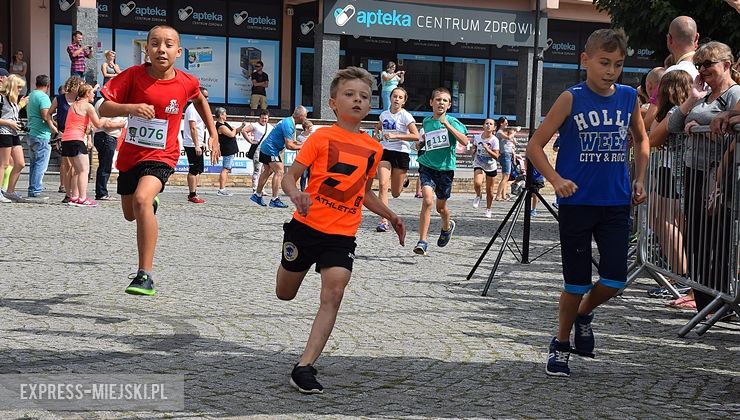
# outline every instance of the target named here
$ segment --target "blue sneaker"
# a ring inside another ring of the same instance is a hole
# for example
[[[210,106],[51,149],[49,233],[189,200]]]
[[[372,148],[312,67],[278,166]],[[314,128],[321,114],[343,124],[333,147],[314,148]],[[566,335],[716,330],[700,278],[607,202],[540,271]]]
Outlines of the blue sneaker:
[[[591,325],[593,318],[593,313],[585,316],[577,315],[574,326],[575,330],[574,335],[574,344],[578,354],[590,357],[593,357],[593,352],[595,345],[595,341]]]
[[[377,225],[376,230],[378,232],[387,232],[388,228],[388,227],[387,223],[383,222],[382,222]]]
[[[428,242],[421,240],[419,240],[413,250],[414,253],[420,255],[427,255]]]
[[[452,220],[449,221],[450,225],[449,230],[441,230],[441,232],[437,242],[437,246],[442,247],[446,246],[448,244],[455,229],[456,223]]]
[[[282,202],[279,197],[277,198],[271,199],[269,203],[269,207],[276,208],[286,208],[289,206],[288,205]]]
[[[546,369],[546,375],[553,376],[570,377],[570,370],[568,366],[568,363],[570,355],[570,343],[568,342],[562,343],[557,341],[556,337],[553,337],[549,346],[549,351]]]
[[[263,197],[257,194],[258,193],[253,193],[250,198],[250,200],[259,205],[264,207],[266,205],[263,200]]]
[[[537,215],[537,210],[535,209],[531,209],[530,212],[530,216],[532,217],[536,217]]]

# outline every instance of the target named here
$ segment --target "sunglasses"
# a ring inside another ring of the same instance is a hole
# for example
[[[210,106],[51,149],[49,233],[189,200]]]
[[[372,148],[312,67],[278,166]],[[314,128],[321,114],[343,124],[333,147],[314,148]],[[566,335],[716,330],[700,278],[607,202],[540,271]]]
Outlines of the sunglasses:
[[[708,68],[715,64],[722,62],[720,61],[705,60],[705,61],[701,63],[695,64],[695,66],[697,70],[701,70],[703,68]]]

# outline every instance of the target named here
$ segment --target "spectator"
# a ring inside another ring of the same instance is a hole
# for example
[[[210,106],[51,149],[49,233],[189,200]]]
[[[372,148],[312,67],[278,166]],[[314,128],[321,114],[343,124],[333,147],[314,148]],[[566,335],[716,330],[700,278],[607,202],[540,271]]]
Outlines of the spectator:
[[[76,100],[78,89],[84,82],[79,76],[71,76],[65,82],[63,88],[63,93],[58,94],[52,101],[49,113],[52,116],[56,114],[56,126],[60,134],[65,131],[67,114],[69,109],[70,104]],[[67,159],[61,159],[60,168],[60,184],[57,192],[63,193],[67,192],[65,186],[67,183],[67,177],[71,176],[71,167]],[[69,196],[67,194],[62,201],[65,204],[69,202]],[[57,152],[61,154],[61,145],[60,143]]]
[[[4,174],[6,166],[13,164],[13,169],[10,175],[7,190],[1,193],[0,202],[19,202],[23,198],[14,190],[21,171],[25,166],[23,151],[19,137],[21,128],[19,117],[20,103],[20,92],[26,82],[16,75],[10,75],[5,80],[0,88],[0,174]]]
[[[116,150],[118,138],[122,134],[122,130],[125,126],[127,119],[123,117],[112,117],[108,119],[113,128],[103,127],[94,129],[93,143],[98,155],[98,167],[96,171],[95,182],[95,200],[104,201],[109,201],[116,199],[108,194],[107,184],[109,180],[112,168],[113,158]],[[95,103],[95,109],[100,119],[99,108],[103,101],[102,97]]]
[[[259,115],[259,121],[248,124],[242,131],[242,135],[250,144],[250,148],[247,153],[247,157],[253,160],[252,189],[255,194],[257,187],[263,163],[259,162],[259,148],[261,141],[267,137],[274,127],[273,125],[269,123],[269,112],[266,110],[262,110]]]
[[[685,180],[684,211],[687,221],[686,238],[689,261],[689,275],[692,280],[705,284],[723,284],[732,274],[727,272],[730,257],[728,249],[718,249],[710,244],[729,237],[733,219],[726,208],[717,214],[707,210],[708,203],[705,189],[709,182],[711,168],[718,164],[724,150],[719,150],[721,142],[711,142],[689,136],[686,140],[685,159]],[[740,89],[733,77],[731,66],[734,60],[730,48],[722,43],[713,41],[701,46],[692,57],[699,74],[694,80],[690,95],[668,119],[668,131],[672,133],[684,132],[691,133],[692,128],[699,125],[709,125],[712,119],[722,112],[734,108],[740,100]],[[697,310],[703,309],[710,301],[710,296],[696,290],[694,292]],[[712,230],[706,230],[706,226],[713,226]],[[726,171],[730,174],[734,171]]]
[[[677,70],[683,70],[687,72],[694,78],[698,75],[698,71],[692,60],[698,45],[699,36],[696,23],[691,17],[685,16],[679,16],[673,20],[669,26],[669,32],[667,36],[667,47],[670,52],[673,59],[675,59],[673,64],[667,67],[665,73]]]
[[[204,150],[207,148],[202,144],[205,140],[206,134],[206,125],[192,101],[186,108],[184,114],[183,147],[185,149],[189,165],[189,171],[187,177],[189,192],[187,200],[192,203],[199,204],[206,203],[203,199],[198,196],[197,192],[200,176],[204,171],[205,167],[204,162]],[[199,89],[204,98],[208,98],[208,91],[201,85]]]
[[[11,63],[9,67],[9,71],[11,74],[15,74],[22,78],[27,85],[27,63],[23,60],[24,56],[24,52],[20,49],[15,52],[12,58]],[[25,96],[27,92],[26,84],[21,92],[21,96]]]
[[[396,71],[396,63],[390,60],[387,65],[386,70],[381,73],[381,84],[382,88],[381,92],[382,100],[382,106],[384,110],[389,110],[391,106],[391,100],[390,102],[391,93],[398,85],[404,83],[405,71]]]
[[[71,63],[70,76],[77,76],[84,80],[85,64],[85,59],[90,57],[92,53],[92,46],[82,46],[83,34],[79,31],[74,31],[72,35],[72,43],[67,48],[67,52],[69,56]]]
[[[312,121],[306,119],[302,124],[302,130],[301,134],[297,136],[297,143],[302,146],[311,134],[312,134],[317,130],[314,126]],[[305,191],[310,174],[310,168],[306,168],[306,170],[302,174],[299,183],[300,191]]]
[[[233,129],[227,121],[227,114],[225,108],[219,107],[215,109],[216,122],[215,122],[222,158],[222,167],[219,178],[219,188],[217,192],[217,196],[233,196],[233,193],[226,190],[226,184],[228,180],[228,176],[232,169],[233,165],[233,161],[235,156],[239,150],[236,140],[236,135],[245,128],[247,122],[242,122],[238,129]]]
[[[252,88],[250,103],[250,107],[254,116],[258,107],[263,110],[267,109],[266,89],[269,85],[269,78],[267,73],[263,72],[264,63],[258,60],[255,64],[255,71],[251,74]]]
[[[118,64],[115,64],[116,52],[112,50],[106,50],[104,54],[107,61],[101,65],[101,72],[104,78],[103,85],[111,79],[121,73],[121,70]]]
[[[7,70],[8,66],[8,63],[6,57],[5,59],[4,50],[4,46],[2,42],[0,42],[0,69],[2,69]],[[0,83],[2,82],[0,79]]]
[[[49,110],[51,106],[51,101],[48,95],[50,80],[48,75],[38,75],[35,83],[36,89],[30,93],[27,107],[28,123],[29,130],[28,139],[30,158],[29,178],[28,197],[39,197],[43,189],[43,178],[48,166],[51,150],[49,142],[52,134],[56,135],[59,131],[54,125]]]
[[[513,134],[509,133],[507,129],[508,125],[508,120],[504,117],[500,117],[497,121],[497,127],[496,136],[498,137],[500,149],[499,163],[501,167],[502,177],[498,185],[495,200],[508,200],[510,196],[507,191],[509,184],[509,180],[512,169],[513,162],[516,144],[515,143]]]

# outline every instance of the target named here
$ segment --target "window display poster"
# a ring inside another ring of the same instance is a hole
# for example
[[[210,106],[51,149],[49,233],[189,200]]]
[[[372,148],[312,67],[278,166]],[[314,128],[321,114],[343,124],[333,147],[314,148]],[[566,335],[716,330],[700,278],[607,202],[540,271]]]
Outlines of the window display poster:
[[[72,25],[54,24],[54,37],[55,41],[54,50],[54,54],[57,63],[52,92],[56,94],[56,89],[64,83],[70,74],[71,63],[66,48],[71,43]],[[94,49],[96,55],[97,61],[96,75],[98,83],[102,86],[103,80],[102,74],[99,69],[101,64],[105,63],[104,51],[112,48],[112,41],[113,33],[111,28],[99,28],[98,33],[98,42]],[[83,38],[83,44],[85,43]]]
[[[144,63],[146,59],[147,31],[125,30],[117,29],[115,33],[116,37],[115,52],[116,50],[116,60],[123,71],[130,67]]]
[[[213,36],[181,34],[181,45],[183,49],[182,55],[176,61],[176,67],[183,70],[199,79],[200,85],[208,90],[210,103],[226,103],[225,89],[226,83],[226,75],[224,65],[226,61],[226,38]]]
[[[278,88],[279,84],[280,52],[280,41],[236,38],[229,38],[229,56],[228,79],[229,90],[228,95],[228,104],[249,104],[251,97],[251,75],[254,70],[254,66],[257,61],[262,61],[264,65],[263,70],[269,76],[269,84],[266,90],[268,106],[279,106]]]

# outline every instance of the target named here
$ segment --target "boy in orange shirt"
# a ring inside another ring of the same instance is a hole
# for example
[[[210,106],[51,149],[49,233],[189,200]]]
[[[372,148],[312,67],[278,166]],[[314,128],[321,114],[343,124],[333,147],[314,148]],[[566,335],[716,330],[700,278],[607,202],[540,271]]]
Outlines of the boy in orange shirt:
[[[276,294],[280,300],[293,300],[311,265],[316,264],[316,270],[321,276],[321,293],[319,310],[314,320],[304,352],[292,371],[290,384],[303,393],[323,393],[323,386],[314,378],[317,372],[313,365],[325,346],[334,325],[345,288],[350,280],[356,244],[355,235],[360,224],[363,204],[370,210],[389,221],[398,235],[400,244],[405,245],[405,227],[401,219],[384,204],[370,189],[383,153],[383,147],[360,129],[360,123],[369,112],[373,76],[364,69],[350,67],[337,72],[331,84],[329,104],[337,116],[336,124],[318,131],[306,141],[282,182],[282,189],[297,207],[292,220],[284,225],[284,237],[281,262],[276,279]],[[296,186],[297,181],[308,167],[312,173],[305,192],[301,192]]]

